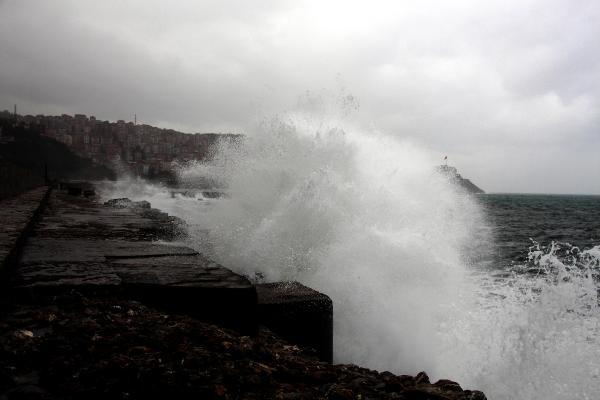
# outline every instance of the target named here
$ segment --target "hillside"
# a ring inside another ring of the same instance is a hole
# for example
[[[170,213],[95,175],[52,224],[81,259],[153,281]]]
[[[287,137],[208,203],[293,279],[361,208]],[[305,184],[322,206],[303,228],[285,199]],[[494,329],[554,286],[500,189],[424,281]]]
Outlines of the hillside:
[[[0,175],[2,182],[0,190],[0,198],[8,197],[35,186],[44,185],[45,173],[50,180],[77,179],[95,180],[108,179],[115,179],[115,173],[107,167],[98,165],[86,158],[78,156],[64,144],[47,137],[40,135],[40,127],[36,125],[24,126],[14,126],[13,121],[8,119],[0,119]]]

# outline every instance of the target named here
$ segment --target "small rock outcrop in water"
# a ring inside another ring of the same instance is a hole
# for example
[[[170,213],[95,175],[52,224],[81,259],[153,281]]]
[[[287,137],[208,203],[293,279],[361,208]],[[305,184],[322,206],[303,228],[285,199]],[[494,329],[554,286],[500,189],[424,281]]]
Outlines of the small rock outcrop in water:
[[[479,194],[485,193],[482,189],[477,186],[468,179],[462,177],[458,172],[456,168],[451,166],[445,165],[441,165],[436,168],[437,172],[447,177],[449,181],[460,186],[470,193]]]

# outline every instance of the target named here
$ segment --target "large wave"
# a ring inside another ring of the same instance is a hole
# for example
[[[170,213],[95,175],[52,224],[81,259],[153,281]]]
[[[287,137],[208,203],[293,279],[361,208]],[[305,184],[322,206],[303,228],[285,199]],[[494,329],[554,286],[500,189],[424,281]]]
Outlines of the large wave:
[[[375,368],[414,373],[424,369],[435,375],[446,347],[445,330],[463,309],[459,306],[469,294],[463,250],[472,247],[482,216],[474,200],[435,172],[435,157],[411,143],[373,132],[366,135],[338,124],[308,123],[308,118],[296,115],[269,121],[242,144],[223,143],[215,152],[211,162],[188,166],[180,173],[185,180],[193,181],[195,176],[209,176],[226,187],[227,197],[211,203],[210,212],[199,213],[193,218],[199,237],[208,234],[208,240],[195,240],[193,245],[237,272],[269,281],[298,280],[331,296],[334,302],[335,334],[335,357],[337,362],[353,362]]]
[[[189,244],[232,269],[258,281],[298,280],[331,296],[334,302],[335,362],[350,362],[381,370],[412,374],[425,369],[432,377],[455,379],[465,386],[482,390],[492,399],[592,399],[600,390],[600,347],[597,339],[600,322],[593,271],[598,268],[600,248],[565,253],[564,246],[531,248],[529,263],[515,270],[496,273],[479,262],[492,246],[487,222],[475,198],[464,193],[433,171],[437,157],[409,142],[376,132],[366,132],[331,121],[315,123],[304,115],[295,114],[266,122],[241,143],[220,143],[209,161],[182,166],[180,176],[189,189],[200,178],[218,183],[227,195],[218,199],[204,198],[201,191],[187,196],[169,194],[165,188],[149,186],[140,181],[106,189],[105,196],[145,197],[155,206],[186,219],[190,226]]]

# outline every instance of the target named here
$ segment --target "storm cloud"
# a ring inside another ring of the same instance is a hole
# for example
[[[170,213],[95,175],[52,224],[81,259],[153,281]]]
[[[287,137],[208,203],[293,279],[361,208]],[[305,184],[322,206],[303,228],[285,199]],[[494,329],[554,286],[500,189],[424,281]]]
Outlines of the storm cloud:
[[[592,1],[388,1],[260,1],[60,1],[0,0],[0,109],[10,109],[15,102],[23,114],[83,113],[107,120],[132,119],[135,112],[141,122],[193,132],[243,132],[253,120],[291,108],[305,91],[344,90],[360,102],[357,124],[411,140],[449,159],[461,172],[488,191],[515,192],[600,193],[600,17],[600,3]]]

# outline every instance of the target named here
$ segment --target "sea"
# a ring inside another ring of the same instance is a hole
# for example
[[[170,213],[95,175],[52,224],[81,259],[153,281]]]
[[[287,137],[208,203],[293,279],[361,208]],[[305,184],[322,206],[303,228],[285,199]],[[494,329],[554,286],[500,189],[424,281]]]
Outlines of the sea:
[[[548,245],[554,243],[561,248],[563,253],[568,249],[573,252],[592,248],[600,243],[600,196],[596,195],[498,194],[487,194],[478,197],[479,203],[484,209],[491,221],[495,239],[494,252],[494,267],[503,266],[510,269],[516,265],[522,265],[527,263],[530,252],[525,250],[527,243],[533,248],[539,245]]]
[[[304,123],[301,117],[263,125],[251,139],[241,144],[224,143],[215,148],[209,161],[179,165],[180,188],[171,188],[130,177],[102,184],[101,194],[104,199],[123,197],[150,201],[153,206],[186,220],[189,236],[180,240],[255,282],[297,280],[330,296],[334,304],[334,358],[337,363],[352,363],[378,370],[411,375],[425,370],[432,379],[451,378],[466,388],[482,390],[490,400],[595,399],[600,398],[600,309],[598,302],[600,250],[600,196],[527,194],[467,194],[434,171],[436,155],[414,143],[379,133]]]

